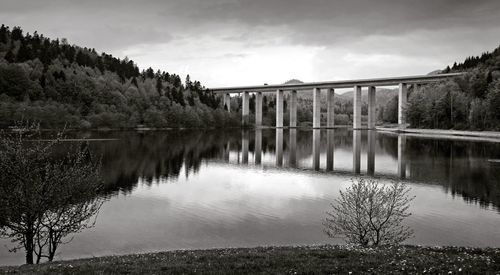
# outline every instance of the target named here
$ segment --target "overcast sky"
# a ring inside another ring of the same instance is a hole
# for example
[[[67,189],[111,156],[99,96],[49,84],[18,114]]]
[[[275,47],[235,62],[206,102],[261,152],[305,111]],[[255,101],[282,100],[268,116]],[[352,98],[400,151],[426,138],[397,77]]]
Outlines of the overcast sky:
[[[122,58],[126,56],[135,61],[141,69],[151,67],[179,74],[184,78],[187,73],[207,87],[221,86],[281,83],[292,78],[308,81],[334,80],[420,74],[443,68],[470,55],[492,50],[500,44],[500,0],[265,0],[74,0],[0,0],[0,22],[10,26],[18,25],[28,32],[36,31],[52,38],[67,38],[71,43],[107,52]]]

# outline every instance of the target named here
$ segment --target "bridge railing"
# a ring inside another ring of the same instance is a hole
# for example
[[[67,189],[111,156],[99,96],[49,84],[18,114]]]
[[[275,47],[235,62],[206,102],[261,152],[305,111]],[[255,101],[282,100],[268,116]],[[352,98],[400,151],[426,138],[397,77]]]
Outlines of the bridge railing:
[[[230,112],[230,94],[238,94],[243,93],[242,108],[242,121],[243,125],[248,125],[249,121],[249,93],[256,93],[256,108],[255,112],[256,118],[256,127],[262,126],[262,94],[266,92],[276,92],[276,128],[283,128],[283,109],[284,91],[290,91],[290,123],[289,127],[293,128],[297,126],[296,114],[297,110],[297,91],[313,90],[313,128],[321,128],[321,113],[320,103],[322,90],[327,90],[327,128],[334,128],[334,89],[347,88],[353,88],[353,129],[362,129],[361,120],[361,97],[362,87],[368,87],[368,123],[367,128],[371,129],[375,129],[376,117],[375,111],[376,101],[376,87],[391,86],[398,86],[398,124],[401,129],[406,128],[405,110],[407,105],[407,95],[408,85],[413,85],[414,90],[420,89],[422,85],[461,76],[464,73],[450,73],[446,74],[407,76],[398,77],[331,81],[302,83],[294,84],[281,84],[231,87],[209,88],[213,92],[224,96],[223,104]]]

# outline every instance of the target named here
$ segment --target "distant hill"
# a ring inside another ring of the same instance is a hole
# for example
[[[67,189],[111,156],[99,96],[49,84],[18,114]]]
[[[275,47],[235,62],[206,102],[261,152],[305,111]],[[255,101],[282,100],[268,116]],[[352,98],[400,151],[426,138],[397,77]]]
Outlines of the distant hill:
[[[392,98],[397,94],[397,89],[390,89],[378,88],[376,94],[376,99],[377,105],[381,105],[384,106]],[[353,91],[348,91],[340,94],[336,92],[335,96],[335,100],[343,104],[353,101]],[[302,92],[298,94],[299,98],[306,100],[313,100],[312,92]],[[300,84],[304,83],[303,81],[296,79],[290,79],[282,84]],[[363,91],[362,96],[362,102],[368,103],[367,93]],[[322,93],[321,98],[322,96],[322,102],[326,102],[326,93]]]
[[[435,70],[428,73],[427,75],[437,75],[443,72],[443,70],[438,70],[440,69],[436,70]]]
[[[376,101],[377,105],[385,106],[393,97],[397,95],[398,91],[397,89],[376,88]],[[349,91],[339,95],[344,99],[352,101],[353,99],[353,91]],[[363,91],[361,95],[362,102],[368,102],[368,93],[364,91]]]
[[[293,79],[289,80],[283,83],[284,85],[293,84],[303,84],[304,82],[297,79]]]

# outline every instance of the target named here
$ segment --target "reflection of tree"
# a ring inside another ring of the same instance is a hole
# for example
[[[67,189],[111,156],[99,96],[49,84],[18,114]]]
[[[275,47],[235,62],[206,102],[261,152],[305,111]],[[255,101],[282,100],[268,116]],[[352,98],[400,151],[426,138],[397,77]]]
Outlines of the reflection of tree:
[[[324,223],[325,229],[325,233],[330,237],[344,236],[348,243],[366,246],[372,245],[373,246],[398,244],[412,236],[413,232],[409,227],[403,225],[403,220],[411,214],[408,211],[410,202],[413,198],[409,196],[409,188],[401,183],[395,183],[390,186],[381,186],[376,181],[369,179],[360,179],[353,182],[352,186],[348,188],[344,191],[340,191],[340,198],[335,200],[332,205],[332,211],[327,211],[327,217]]]
[[[85,144],[79,143],[71,148],[66,148],[67,153],[62,156],[55,155],[56,147],[62,146],[60,134],[54,141],[41,141],[38,134],[28,134],[21,132],[16,134],[4,135],[0,138],[0,204],[0,236],[9,238],[18,245],[13,250],[24,249],[26,253],[26,264],[33,264],[35,255],[37,264],[44,258],[52,261],[58,247],[69,234],[78,232],[92,225],[89,221],[96,215],[102,203],[98,197],[100,188],[99,173],[100,161],[94,161]]]
[[[148,185],[160,179],[165,180],[178,178],[183,170],[188,177],[190,173],[198,171],[203,161],[222,157],[222,149],[230,139],[235,143],[240,139],[240,131],[198,131],[185,130],[181,131],[146,132],[142,133],[130,132],[93,133],[95,138],[118,138],[114,141],[92,143],[91,150],[102,156],[102,175],[105,182],[107,191],[112,192],[116,191],[129,192],[135,187],[140,178]]]
[[[420,139],[411,139],[407,144],[407,151],[409,162],[410,172],[412,179],[428,183],[433,183],[441,185],[445,190],[453,195],[460,195],[465,201],[477,203],[486,206],[492,204],[498,209],[500,205],[500,170],[488,163],[487,159],[497,157],[500,153],[500,147],[493,143],[442,140]]]

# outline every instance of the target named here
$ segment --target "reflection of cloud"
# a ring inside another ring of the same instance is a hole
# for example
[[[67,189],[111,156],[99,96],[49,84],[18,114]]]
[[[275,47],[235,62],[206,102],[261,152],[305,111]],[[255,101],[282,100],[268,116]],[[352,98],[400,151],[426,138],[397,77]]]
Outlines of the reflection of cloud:
[[[177,209],[216,209],[220,211],[207,211],[206,215],[218,219],[227,219],[233,217],[238,220],[252,213],[263,213],[280,219],[293,213],[293,201],[322,200],[327,199],[326,194],[331,193],[331,188],[337,189],[341,184],[350,181],[341,177],[333,179],[339,183],[332,186],[314,183],[315,179],[309,174],[288,173],[236,168],[231,166],[211,164],[211,168],[204,171],[203,178],[196,175],[190,176],[189,181],[180,179],[175,183],[171,183],[160,180],[154,188],[154,193],[150,189],[138,188],[133,195],[149,199],[168,201],[171,206]],[[207,183],[207,177],[213,180]]]

